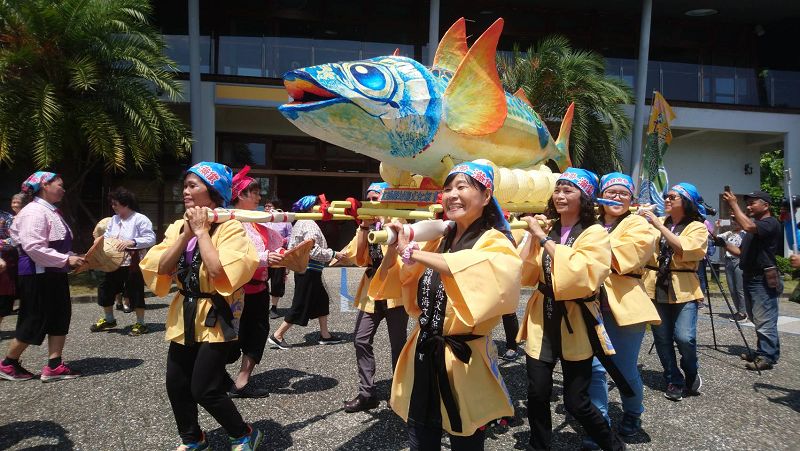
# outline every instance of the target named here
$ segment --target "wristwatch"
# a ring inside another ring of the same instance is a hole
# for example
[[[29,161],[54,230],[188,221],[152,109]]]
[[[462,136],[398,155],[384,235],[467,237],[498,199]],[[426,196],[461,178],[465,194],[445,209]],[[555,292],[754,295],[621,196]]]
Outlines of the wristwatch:
[[[546,236],[539,241],[541,247],[544,247],[547,241],[554,241],[551,237],[547,236]]]

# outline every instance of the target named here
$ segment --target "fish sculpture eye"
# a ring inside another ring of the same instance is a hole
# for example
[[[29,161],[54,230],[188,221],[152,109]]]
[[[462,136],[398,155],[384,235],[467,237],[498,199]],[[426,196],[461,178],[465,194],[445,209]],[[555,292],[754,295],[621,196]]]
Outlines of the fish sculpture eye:
[[[348,70],[353,79],[356,83],[358,90],[368,97],[383,99],[388,98],[392,93],[394,89],[394,82],[392,78],[385,69],[379,66],[359,63],[349,65]]]

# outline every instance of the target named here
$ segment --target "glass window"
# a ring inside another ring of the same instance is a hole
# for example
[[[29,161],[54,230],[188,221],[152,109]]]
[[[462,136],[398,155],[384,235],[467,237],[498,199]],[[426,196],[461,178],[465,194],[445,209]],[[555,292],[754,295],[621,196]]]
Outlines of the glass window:
[[[770,71],[767,77],[767,88],[770,94],[771,105],[781,107],[800,107],[800,72],[778,71]]]
[[[267,144],[263,142],[251,142],[239,140],[229,140],[224,138],[220,140],[220,158],[223,163],[232,167],[241,167],[245,165],[256,166],[267,166]]]
[[[221,74],[260,77],[265,76],[265,72],[262,68],[263,54],[263,38],[259,37],[231,36],[221,36],[219,39],[219,70]]]
[[[703,66],[703,85],[704,89],[703,96],[703,101],[715,103],[724,103],[733,104],[735,101],[735,68],[731,67],[715,66]]]
[[[396,48],[400,50],[399,54],[406,57],[413,58],[414,54],[414,49],[412,45],[406,45],[386,43],[368,42],[364,42],[363,47],[362,58],[367,59],[382,56],[392,55]]]
[[[758,105],[759,103],[758,88],[757,90],[758,82],[755,69],[747,68],[736,68],[736,103],[744,105]]]
[[[271,55],[270,61],[267,65],[267,76],[278,78],[288,71],[313,65],[312,50],[313,40],[304,38],[267,38],[267,44],[270,49],[269,55]]]
[[[271,155],[271,159],[273,163],[273,169],[280,170],[315,171],[319,171],[321,168],[317,142],[311,141],[306,142],[296,141],[276,141]]]
[[[166,45],[165,54],[175,62],[179,72],[190,72],[189,59],[189,39],[188,35],[163,35]],[[210,73],[210,66],[212,51],[211,40],[209,36],[200,36],[200,69],[201,73]]]
[[[361,43],[354,41],[326,40],[313,40],[313,65],[357,60],[361,59]]]
[[[690,101],[696,102],[701,100],[700,98],[698,78],[699,76],[699,66],[695,64],[664,62],[660,62],[663,90],[663,94],[667,99]]]

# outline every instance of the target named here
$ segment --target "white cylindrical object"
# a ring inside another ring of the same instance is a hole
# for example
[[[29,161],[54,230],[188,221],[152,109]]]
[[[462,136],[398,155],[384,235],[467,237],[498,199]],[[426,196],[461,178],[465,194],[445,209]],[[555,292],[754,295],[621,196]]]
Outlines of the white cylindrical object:
[[[411,224],[404,224],[403,227],[406,234],[410,236],[413,241],[429,241],[441,237],[451,228],[455,226],[454,221],[432,220],[424,220]],[[389,228],[385,228],[381,231],[370,233],[370,243],[378,243],[391,245],[396,243],[397,237],[393,230]]]

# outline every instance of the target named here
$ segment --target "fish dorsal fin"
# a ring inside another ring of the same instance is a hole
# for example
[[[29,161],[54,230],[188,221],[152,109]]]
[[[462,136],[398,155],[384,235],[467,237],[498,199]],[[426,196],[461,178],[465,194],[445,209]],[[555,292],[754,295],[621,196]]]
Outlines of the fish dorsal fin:
[[[396,48],[392,54],[392,56],[400,56],[400,49],[398,48]]]
[[[519,99],[532,108],[533,107],[530,101],[527,97],[525,93],[522,88],[520,88],[512,95],[517,98]]]
[[[469,50],[457,69],[444,94],[444,110],[447,126],[454,131],[470,135],[486,135],[497,131],[504,124],[507,114],[507,106],[505,94],[497,71],[496,60],[496,48],[503,26],[503,19],[499,18],[478,39]]]
[[[445,69],[450,71],[455,72],[461,62],[466,55],[468,50],[466,39],[466,34],[465,19],[462,17],[453,24],[444,35],[439,44],[433,60],[432,67]]]

